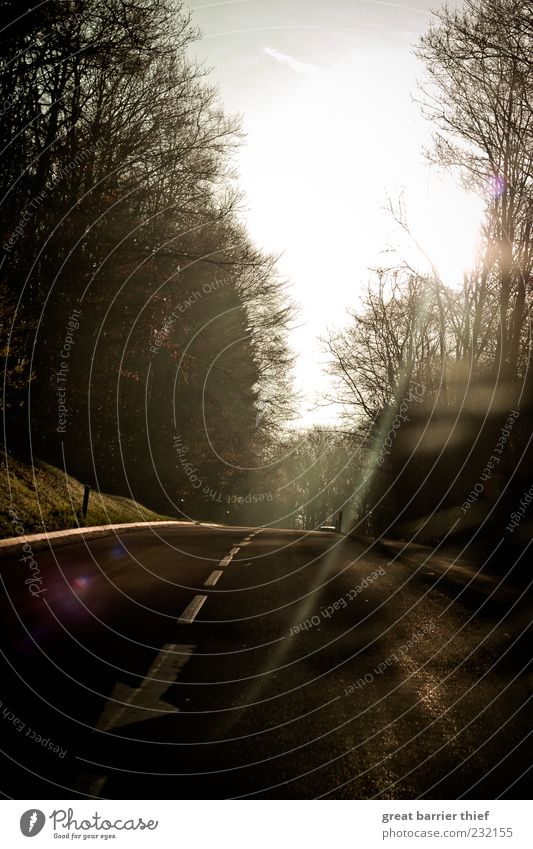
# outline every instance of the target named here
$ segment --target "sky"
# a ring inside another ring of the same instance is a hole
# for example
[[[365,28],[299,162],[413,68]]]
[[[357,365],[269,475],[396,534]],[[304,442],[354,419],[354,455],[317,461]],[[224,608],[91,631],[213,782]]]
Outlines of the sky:
[[[456,286],[474,253],[482,203],[467,194],[435,166],[429,166],[423,152],[431,141],[431,127],[421,116],[417,83],[424,73],[412,49],[429,25],[437,0],[413,0],[407,5],[389,0],[191,0],[192,19],[203,35],[194,47],[197,58],[211,67],[210,79],[219,89],[226,111],[240,115],[247,140],[238,155],[239,182],[245,194],[246,219],[251,236],[258,245],[280,257],[278,266],[300,311],[289,341],[297,354],[295,382],[300,401],[297,425],[335,422],[340,410],[323,402],[331,387],[320,337],[344,325],[372,276],[370,268],[392,266],[403,258],[425,271],[428,263],[386,211],[389,198],[395,203],[402,194],[411,232],[435,264],[444,282]]]

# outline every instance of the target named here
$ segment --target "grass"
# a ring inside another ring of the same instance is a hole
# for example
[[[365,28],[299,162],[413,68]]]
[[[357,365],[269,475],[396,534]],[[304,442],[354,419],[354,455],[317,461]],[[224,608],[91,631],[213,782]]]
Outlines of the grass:
[[[171,517],[161,515],[132,500],[123,497],[108,495],[91,490],[87,515],[82,521],[81,514],[84,486],[74,478],[57,468],[39,460],[34,461],[33,466],[11,456],[0,450],[0,460],[3,466],[0,476],[0,516],[2,520],[1,537],[15,536],[10,508],[15,512],[26,533],[33,533],[85,526],[132,522],[167,520]]]

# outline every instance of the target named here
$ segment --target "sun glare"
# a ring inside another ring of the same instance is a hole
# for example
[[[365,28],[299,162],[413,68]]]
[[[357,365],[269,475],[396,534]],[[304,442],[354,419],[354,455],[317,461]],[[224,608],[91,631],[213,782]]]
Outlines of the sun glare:
[[[456,288],[461,286],[464,273],[474,264],[479,247],[481,223],[484,209],[484,202],[482,198],[462,190],[456,185],[433,182],[425,196],[419,195],[413,199],[412,214],[412,225],[413,235],[428,260],[437,271],[443,283]]]
[[[406,59],[400,70],[390,51],[357,52],[344,62],[318,67],[266,47],[263,54],[287,73],[283,91],[246,116],[247,145],[240,154],[240,170],[250,205],[247,222],[254,237],[273,253],[281,253],[279,268],[292,283],[292,293],[300,307],[300,320],[291,340],[298,355],[296,382],[303,395],[314,398],[318,389],[327,388],[328,379],[323,373],[321,348],[318,340],[330,327],[343,325],[348,309],[356,307],[373,276],[372,268],[407,261],[421,273],[436,268],[443,283],[455,287],[461,286],[464,272],[474,263],[484,202],[435,174],[424,158],[421,148],[430,141],[430,131],[410,96],[416,76],[415,60]],[[401,195],[405,199],[406,217],[413,238],[401,233],[387,209],[389,197],[393,205]]]

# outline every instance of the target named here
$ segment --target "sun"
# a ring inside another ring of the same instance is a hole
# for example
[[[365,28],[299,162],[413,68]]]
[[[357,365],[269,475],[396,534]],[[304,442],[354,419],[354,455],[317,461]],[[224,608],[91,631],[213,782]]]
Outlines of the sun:
[[[291,334],[291,343],[299,358],[294,379],[301,396],[310,399],[308,407],[315,410],[317,396],[328,394],[330,385],[319,340],[332,328],[344,325],[349,309],[357,309],[377,267],[408,264],[421,273],[436,271],[444,284],[458,289],[462,285],[464,272],[474,263],[484,202],[462,190],[430,166],[422,151],[431,141],[431,131],[411,96],[417,71],[415,59],[402,53],[402,61],[385,45],[382,49],[358,50],[339,60],[310,62],[267,46],[263,51],[284,84],[245,113],[246,144],[239,153],[239,172],[248,203],[247,220],[252,237],[279,258],[278,269],[291,284],[291,294],[299,307],[299,319]],[[400,230],[388,208],[398,197],[404,198],[407,222],[412,238]],[[319,409],[316,416],[329,416],[329,410]],[[316,414],[305,412],[309,422]]]
[[[435,269],[444,284],[454,288],[462,287],[464,275],[474,265],[480,246],[481,225],[486,203],[479,196],[465,191],[455,184],[434,179],[429,182],[426,191],[416,191],[409,208],[412,210],[410,224],[413,237],[431,270]]]

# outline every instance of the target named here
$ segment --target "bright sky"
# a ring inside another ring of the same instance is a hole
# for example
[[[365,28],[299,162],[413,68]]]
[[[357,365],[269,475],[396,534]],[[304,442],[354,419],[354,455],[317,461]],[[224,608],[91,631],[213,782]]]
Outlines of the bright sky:
[[[302,423],[333,421],[336,410],[315,405],[329,388],[319,336],[346,322],[346,308],[357,305],[358,294],[367,286],[370,267],[393,265],[399,254],[425,269],[424,259],[410,246],[383,207],[403,193],[411,229],[438,268],[444,281],[456,285],[474,253],[482,204],[425,164],[422,147],[429,144],[430,130],[413,99],[421,69],[411,49],[428,27],[436,0],[412,0],[412,6],[385,0],[227,0],[220,2],[191,1],[194,22],[204,34],[196,49],[197,56],[213,67],[211,80],[218,85],[227,111],[241,114],[247,141],[240,154],[241,184],[247,196],[249,231],[258,245],[282,256],[279,265],[300,308],[300,319],[290,341],[298,354],[296,385],[302,396]]]

